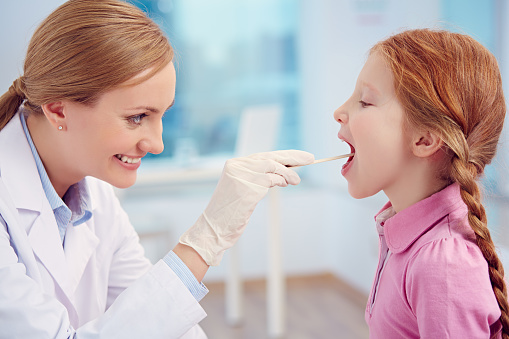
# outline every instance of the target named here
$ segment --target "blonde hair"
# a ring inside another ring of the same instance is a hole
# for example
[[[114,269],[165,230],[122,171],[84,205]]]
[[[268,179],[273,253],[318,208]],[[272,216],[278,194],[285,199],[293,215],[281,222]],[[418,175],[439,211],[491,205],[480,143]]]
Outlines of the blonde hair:
[[[509,338],[509,323],[507,294],[502,263],[498,257],[487,224],[486,212],[482,204],[480,191],[477,181],[495,155],[505,116],[506,109],[502,87],[501,77],[496,59],[486,48],[469,36],[450,32],[426,29],[404,31],[373,46],[372,52],[380,53],[392,70],[397,96],[406,111],[407,125],[416,128],[428,129],[437,133],[442,139],[451,157],[447,178],[451,182],[456,182],[460,185],[462,199],[468,207],[468,221],[476,236],[476,242],[488,264],[491,283],[501,311],[501,321],[503,328],[503,338]]]
[[[24,74],[15,80],[7,92],[0,97],[0,129],[2,129],[15,114],[22,103],[33,113],[42,113],[41,105],[55,101],[65,99],[92,105],[100,94],[121,84],[144,70],[151,69],[145,76],[138,79],[137,83],[149,78],[169,63],[173,57],[173,50],[168,40],[160,28],[143,12],[135,6],[119,0],[70,0],[59,7],[42,22],[33,35],[28,47],[24,67]]]

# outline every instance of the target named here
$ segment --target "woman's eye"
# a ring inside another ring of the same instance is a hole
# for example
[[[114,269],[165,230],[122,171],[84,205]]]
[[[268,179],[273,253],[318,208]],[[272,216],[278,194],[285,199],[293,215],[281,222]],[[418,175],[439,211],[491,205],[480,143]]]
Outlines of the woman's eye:
[[[129,117],[126,119],[131,123],[137,125],[141,124],[141,122],[143,119],[143,118],[147,117],[147,114],[144,113]]]
[[[368,107],[373,105],[364,101],[360,100],[359,102],[363,108]]]

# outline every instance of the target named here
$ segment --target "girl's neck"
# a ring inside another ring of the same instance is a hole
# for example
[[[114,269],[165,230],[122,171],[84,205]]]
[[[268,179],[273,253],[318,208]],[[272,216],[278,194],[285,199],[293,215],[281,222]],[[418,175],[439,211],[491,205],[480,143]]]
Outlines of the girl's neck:
[[[416,163],[412,170],[407,172],[409,175],[402,177],[390,187],[384,190],[392,205],[395,211],[399,212],[408,207],[438,192],[449,185],[449,180],[440,179],[444,164],[445,157],[440,157],[440,160],[422,159]]]

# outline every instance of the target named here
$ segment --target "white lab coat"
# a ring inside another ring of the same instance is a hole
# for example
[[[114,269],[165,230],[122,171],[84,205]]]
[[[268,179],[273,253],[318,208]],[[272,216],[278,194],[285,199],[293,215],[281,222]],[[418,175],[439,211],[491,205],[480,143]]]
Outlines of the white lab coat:
[[[207,338],[197,323],[207,315],[182,282],[164,262],[160,261],[152,266],[145,257],[137,235],[115,196],[110,185],[93,178],[86,178],[90,191],[93,217],[87,223],[68,228],[63,248],[53,212],[45,196],[34,160],[22,128],[19,113],[0,132],[0,212],[6,224],[0,223],[0,338],[67,338],[74,335],[79,339],[90,338]]]

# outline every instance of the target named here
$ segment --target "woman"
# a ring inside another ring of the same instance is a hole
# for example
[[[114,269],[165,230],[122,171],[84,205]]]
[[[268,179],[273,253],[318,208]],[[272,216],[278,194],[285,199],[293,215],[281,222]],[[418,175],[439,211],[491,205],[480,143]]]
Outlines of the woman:
[[[148,153],[162,153],[162,116],[175,100],[175,73],[172,48],[159,27],[137,8],[118,0],[70,0],[50,14],[35,32],[28,47],[23,73],[0,99],[0,261],[0,338],[204,338],[204,334],[197,324],[206,315],[198,302],[208,291],[200,282],[210,265],[218,265],[224,251],[235,243],[245,227],[254,208],[270,187],[299,183],[299,176],[284,165],[304,165],[313,162],[313,155],[298,151],[284,151],[265,153],[228,161],[210,203],[198,220],[181,238],[179,244],[153,267],[145,257],[137,236],[114,194],[111,185],[122,188],[132,186],[142,157]]]

